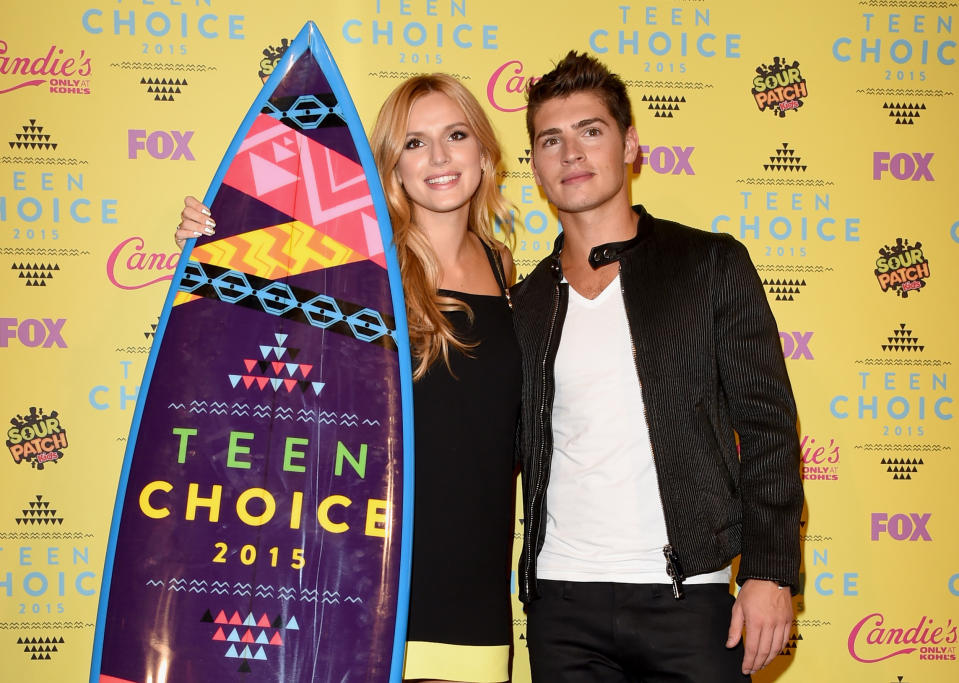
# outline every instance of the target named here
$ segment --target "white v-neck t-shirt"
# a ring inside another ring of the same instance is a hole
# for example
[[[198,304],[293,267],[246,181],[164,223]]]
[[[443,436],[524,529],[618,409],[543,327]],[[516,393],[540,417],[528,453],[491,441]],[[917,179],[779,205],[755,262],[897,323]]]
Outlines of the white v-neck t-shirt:
[[[547,494],[546,538],[537,563],[537,576],[543,579],[632,583],[670,583],[663,550],[668,541],[636,363],[618,275],[594,300],[586,299],[569,287],[569,303],[554,367],[555,392],[552,411],[553,451]],[[731,570],[727,569],[686,579],[686,583],[729,583]]]

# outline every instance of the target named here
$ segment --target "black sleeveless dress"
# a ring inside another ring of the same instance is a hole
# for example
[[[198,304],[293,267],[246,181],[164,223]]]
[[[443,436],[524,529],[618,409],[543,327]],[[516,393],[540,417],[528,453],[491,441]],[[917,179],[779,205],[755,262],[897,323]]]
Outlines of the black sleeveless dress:
[[[466,354],[450,348],[450,370],[441,360],[433,364],[425,376],[414,384],[415,466],[414,525],[410,610],[405,678],[427,678],[466,681],[505,681],[508,677],[509,646],[513,639],[509,588],[514,512],[514,442],[520,402],[521,378],[520,354],[514,333],[510,308],[505,297],[440,290],[440,294],[463,300],[473,311],[472,325],[463,311],[445,312],[461,339],[479,343]],[[501,267],[488,250],[497,281],[502,283]]]

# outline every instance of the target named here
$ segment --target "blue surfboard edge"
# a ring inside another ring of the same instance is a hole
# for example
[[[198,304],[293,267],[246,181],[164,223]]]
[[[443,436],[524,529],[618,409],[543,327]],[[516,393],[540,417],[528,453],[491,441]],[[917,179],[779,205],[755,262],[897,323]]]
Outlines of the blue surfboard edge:
[[[383,190],[363,125],[342,76],[322,35],[313,21],[307,21],[292,42],[248,110],[221,161],[204,197],[204,204],[210,205],[218,192],[231,162],[264,105],[294,63],[305,51],[310,50],[340,104],[348,126],[355,139],[366,144],[357,144],[357,150],[371,193],[384,250],[393,306],[400,378],[403,440],[403,485],[401,523],[400,558],[394,640],[389,680],[393,683],[401,683],[405,652],[412,550],[414,477],[412,373],[405,304],[396,251]],[[161,344],[195,239],[189,239],[184,246],[165,299],[141,383],[119,477],[102,577],[90,670],[90,683],[99,683],[105,625],[119,528],[136,440]]]

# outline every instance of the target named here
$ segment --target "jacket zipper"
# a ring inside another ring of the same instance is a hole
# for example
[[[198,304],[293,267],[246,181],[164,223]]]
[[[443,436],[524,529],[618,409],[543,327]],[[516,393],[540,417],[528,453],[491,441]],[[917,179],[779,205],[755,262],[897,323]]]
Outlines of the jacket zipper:
[[[544,462],[546,432],[544,415],[546,406],[547,376],[546,368],[549,361],[550,350],[558,312],[560,296],[559,284],[555,284],[554,288],[553,309],[551,316],[546,343],[546,351],[543,356],[541,371],[543,394],[539,408],[539,414],[541,441],[538,465]],[[535,565],[536,559],[533,553],[533,531],[531,527],[525,535],[527,540],[527,567],[526,574],[523,578],[525,583],[526,595],[530,595],[530,568]],[[545,476],[545,466],[536,468],[537,476],[533,493],[529,498],[531,506],[527,512],[527,523],[532,527],[533,513],[533,507],[537,505],[537,497],[542,487],[542,482]],[[536,532],[536,544],[538,545],[539,530],[537,527]],[[540,520],[540,525],[546,521]]]
[[[673,595],[676,600],[684,597],[683,582],[685,578],[678,556],[675,552],[669,538],[669,533],[667,527],[667,544],[662,548],[666,561],[666,573],[671,579]],[[620,287],[627,319],[627,326],[630,338],[632,352],[637,379],[640,383],[642,393],[643,385],[639,369],[636,347],[630,319],[629,308],[626,304],[626,295],[623,281],[622,266],[620,261],[619,268]],[[659,477],[656,454],[653,445],[645,395],[643,401],[643,413],[650,436],[650,447],[657,482],[657,489],[659,489]],[[665,506],[663,502],[661,490],[657,490],[658,496],[664,520],[666,520]]]

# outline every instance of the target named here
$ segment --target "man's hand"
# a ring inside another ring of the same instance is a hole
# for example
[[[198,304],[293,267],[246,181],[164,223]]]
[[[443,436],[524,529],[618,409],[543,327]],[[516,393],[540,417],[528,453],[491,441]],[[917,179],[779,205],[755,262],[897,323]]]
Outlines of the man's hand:
[[[748,578],[741,588],[733,607],[726,647],[733,647],[739,642],[745,625],[745,653],[742,669],[742,674],[751,675],[767,665],[782,651],[788,641],[793,614],[791,595],[789,588],[780,588],[775,582]]]

